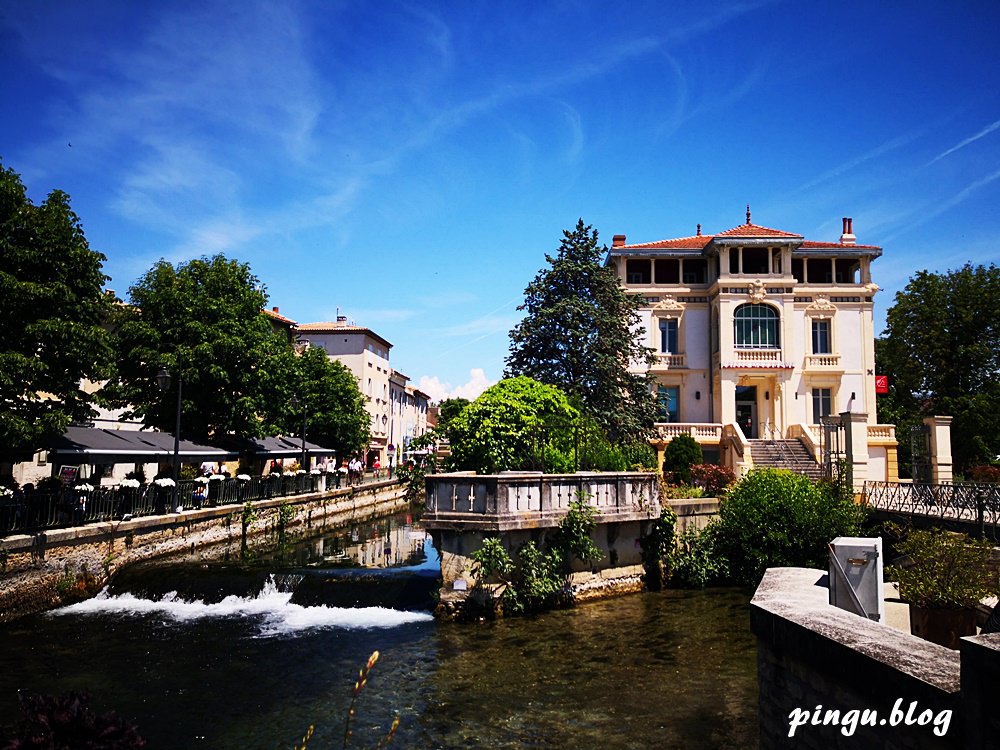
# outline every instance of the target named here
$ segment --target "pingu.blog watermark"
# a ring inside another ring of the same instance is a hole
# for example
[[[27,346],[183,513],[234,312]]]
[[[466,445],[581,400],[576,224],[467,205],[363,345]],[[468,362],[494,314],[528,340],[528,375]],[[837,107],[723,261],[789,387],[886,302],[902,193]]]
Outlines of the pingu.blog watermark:
[[[912,701],[904,707],[904,699],[898,698],[888,716],[882,715],[875,709],[851,709],[844,711],[837,709],[825,709],[820,704],[813,709],[793,708],[788,717],[789,725],[788,737],[792,738],[800,727],[837,726],[844,736],[852,736],[859,727],[868,726],[923,726],[930,727],[936,736],[942,737],[947,734],[952,716],[951,709],[945,709],[935,712],[929,708],[921,710],[918,705],[918,701]]]

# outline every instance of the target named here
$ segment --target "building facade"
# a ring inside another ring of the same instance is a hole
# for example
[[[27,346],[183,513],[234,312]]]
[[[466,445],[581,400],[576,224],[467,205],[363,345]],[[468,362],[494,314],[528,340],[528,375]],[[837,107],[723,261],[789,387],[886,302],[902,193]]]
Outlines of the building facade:
[[[895,475],[895,438],[893,426],[877,424],[875,382],[873,300],[879,288],[872,280],[871,265],[882,253],[880,246],[856,244],[852,219],[844,218],[842,235],[834,242],[808,241],[802,235],[752,224],[748,206],[746,224],[715,234],[703,234],[699,225],[693,236],[635,244],[627,243],[625,235],[615,235],[606,260],[627,290],[645,298],[640,312],[646,345],[653,350],[656,362],[650,368],[659,405],[658,448],[677,434],[689,433],[702,444],[707,458],[745,469],[750,460],[743,453],[750,439],[799,439],[820,459],[823,448],[825,418],[845,413],[863,415],[867,433],[869,478],[885,478]]]
[[[425,432],[428,396],[408,385],[409,378],[393,370],[389,361],[392,344],[369,328],[350,324],[345,316],[338,316],[337,321],[299,324],[297,328],[298,341],[302,344],[322,348],[330,359],[339,361],[352,372],[356,379],[360,390],[367,400],[366,406],[371,420],[371,439],[365,460],[370,467],[378,460],[381,466],[388,467],[391,452],[394,462],[400,459],[410,439]]]

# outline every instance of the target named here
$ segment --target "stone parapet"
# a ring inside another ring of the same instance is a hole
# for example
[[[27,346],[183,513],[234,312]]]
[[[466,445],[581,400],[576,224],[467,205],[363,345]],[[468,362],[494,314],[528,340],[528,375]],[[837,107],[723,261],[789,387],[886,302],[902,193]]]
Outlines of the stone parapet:
[[[960,654],[829,605],[826,572],[799,568],[769,568],[751,603],[751,629],[757,637],[761,743],[762,748],[968,748],[975,750],[1000,747],[1000,721],[995,710],[1000,673],[1000,635],[963,639]],[[877,711],[877,721],[865,723],[859,720],[852,731],[846,731],[847,711]],[[789,735],[795,711],[809,712],[808,721]],[[828,711],[837,711],[839,716],[824,725]],[[818,710],[819,724],[811,723]],[[917,721],[927,711],[925,723]]]

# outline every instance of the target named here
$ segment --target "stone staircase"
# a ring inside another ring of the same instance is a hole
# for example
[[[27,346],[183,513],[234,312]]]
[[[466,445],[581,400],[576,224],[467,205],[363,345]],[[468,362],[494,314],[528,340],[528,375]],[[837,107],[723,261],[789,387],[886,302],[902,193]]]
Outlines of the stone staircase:
[[[750,445],[751,455],[755,467],[786,469],[798,474],[804,475],[814,480],[822,478],[824,474],[823,468],[799,440],[795,439],[777,439],[773,440],[753,439],[748,441]]]

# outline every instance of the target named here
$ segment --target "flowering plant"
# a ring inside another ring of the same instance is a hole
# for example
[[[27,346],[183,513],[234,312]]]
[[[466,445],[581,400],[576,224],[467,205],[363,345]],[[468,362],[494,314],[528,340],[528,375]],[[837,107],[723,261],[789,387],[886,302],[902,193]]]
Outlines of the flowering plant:
[[[319,468],[314,468],[310,470],[310,474],[313,475],[318,475],[322,473],[322,470]]]
[[[281,472],[272,471],[269,476],[273,478],[277,478],[281,476]]]
[[[285,477],[295,477],[297,473],[289,471],[287,471],[283,473]]]
[[[194,479],[195,482],[201,484],[207,484],[209,480],[209,478],[204,476],[199,476]]]
[[[235,477],[238,481],[249,482],[251,479],[250,475],[244,474],[239,474]]]
[[[127,478],[120,481],[120,487],[134,489],[140,487],[140,483],[137,479]]]
[[[298,475],[303,475],[307,473],[304,469],[298,469],[300,470],[296,470],[295,474]]]
[[[207,478],[211,481],[220,481],[226,478],[221,474],[212,474]]]
[[[167,477],[154,480],[154,484],[160,487],[171,487],[175,486],[174,479]]]
[[[81,483],[74,486],[74,489],[79,492],[90,492],[94,490],[93,486],[87,483]]]
[[[12,496],[13,493],[11,489],[6,487],[0,487],[0,497],[5,497]]]

